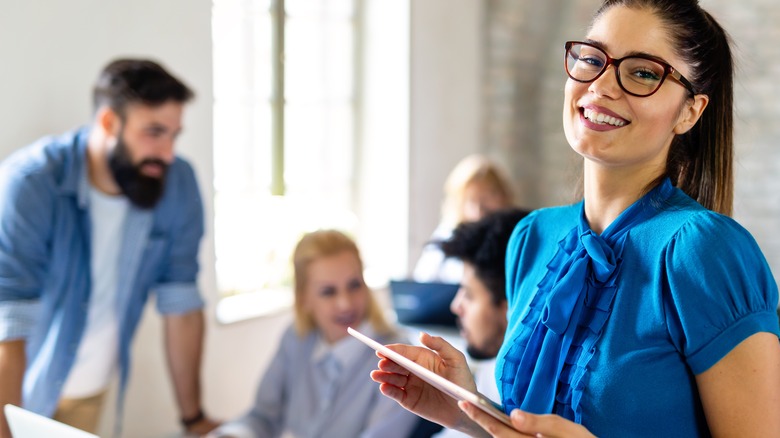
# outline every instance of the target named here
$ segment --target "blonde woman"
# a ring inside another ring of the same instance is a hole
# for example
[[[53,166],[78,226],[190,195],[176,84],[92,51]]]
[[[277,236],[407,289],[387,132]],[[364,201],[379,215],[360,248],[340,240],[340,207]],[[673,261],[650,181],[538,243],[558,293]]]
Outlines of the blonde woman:
[[[513,205],[513,195],[512,184],[502,169],[492,159],[480,154],[473,154],[462,159],[453,169],[448,176],[444,186],[445,198],[442,204],[441,221],[425,247],[414,269],[413,278],[418,281],[454,283],[460,283],[463,270],[462,262],[454,258],[446,258],[437,243],[448,239],[455,227],[462,223],[476,222],[490,213]]]
[[[295,321],[284,334],[278,349],[259,386],[254,404],[244,416],[220,427],[211,437],[273,437],[320,438],[381,437],[395,438],[408,436],[417,422],[417,417],[378,393],[370,380],[354,377],[367,375],[374,367],[376,359],[373,351],[347,334],[347,327],[355,327],[384,343],[397,342],[401,339],[388,324],[363,277],[363,266],[358,248],[352,239],[336,230],[320,230],[305,235],[296,246],[293,256],[295,292]]]

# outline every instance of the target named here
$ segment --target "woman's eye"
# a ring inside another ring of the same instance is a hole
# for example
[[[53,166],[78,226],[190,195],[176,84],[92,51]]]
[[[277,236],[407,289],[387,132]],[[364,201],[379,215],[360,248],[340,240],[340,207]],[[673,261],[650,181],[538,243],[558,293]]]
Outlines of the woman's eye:
[[[363,284],[359,279],[354,279],[348,283],[348,289],[352,291],[358,290],[362,288]]]
[[[336,291],[337,290],[333,287],[325,287],[320,290],[320,296],[326,297],[330,297],[335,295]]]
[[[604,63],[605,62],[601,59],[597,57],[589,56],[583,56],[579,58],[579,61],[583,62],[591,66],[599,68],[603,67]]]
[[[633,75],[640,79],[647,81],[655,81],[660,80],[660,75],[652,70],[648,69],[638,69],[634,71]]]

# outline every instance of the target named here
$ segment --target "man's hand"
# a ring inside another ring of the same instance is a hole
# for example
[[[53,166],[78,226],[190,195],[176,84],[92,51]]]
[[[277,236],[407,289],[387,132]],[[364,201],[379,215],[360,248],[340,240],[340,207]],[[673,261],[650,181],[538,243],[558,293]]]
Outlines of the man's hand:
[[[198,436],[198,437],[207,435],[210,432],[218,427],[221,423],[207,417],[205,417],[200,420],[192,424],[185,428],[185,432],[189,435]]]
[[[8,341],[0,342],[0,438],[11,438],[11,434],[3,410],[5,404],[12,404],[20,407],[22,403],[22,384],[25,367],[25,343],[21,340]]]
[[[184,427],[187,433],[199,436],[206,434],[218,426],[218,422],[202,415],[201,404],[200,379],[200,371],[204,330],[204,317],[200,310],[181,315],[167,315],[164,321],[167,357],[170,374],[172,379],[176,397],[183,418],[202,417]]]

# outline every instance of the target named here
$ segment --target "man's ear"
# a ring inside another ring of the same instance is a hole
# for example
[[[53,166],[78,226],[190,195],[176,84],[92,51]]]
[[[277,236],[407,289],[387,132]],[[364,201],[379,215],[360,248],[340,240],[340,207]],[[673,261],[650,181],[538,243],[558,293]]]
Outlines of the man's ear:
[[[121,122],[119,115],[108,106],[103,106],[97,111],[96,118],[97,125],[103,130],[106,136],[117,136],[120,130]]]
[[[674,133],[678,135],[683,134],[690,130],[696,123],[703,113],[709,101],[709,96],[702,94],[698,94],[687,100],[684,104],[677,123],[674,128]]]

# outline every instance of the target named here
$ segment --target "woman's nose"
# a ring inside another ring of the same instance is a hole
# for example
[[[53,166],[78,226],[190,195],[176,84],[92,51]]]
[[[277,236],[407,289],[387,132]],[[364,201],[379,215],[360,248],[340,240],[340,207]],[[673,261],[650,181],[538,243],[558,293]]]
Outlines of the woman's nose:
[[[603,73],[589,85],[589,90],[600,96],[615,98],[622,92],[621,88],[618,82],[618,76],[617,67],[613,65],[609,65]]]
[[[336,303],[338,310],[347,310],[351,309],[353,301],[349,293],[340,293],[337,297]]]

